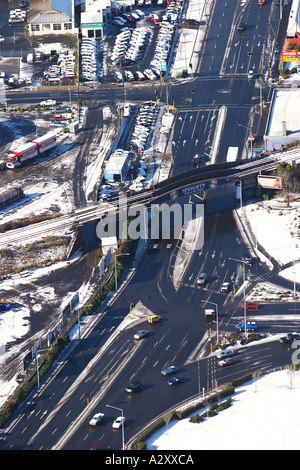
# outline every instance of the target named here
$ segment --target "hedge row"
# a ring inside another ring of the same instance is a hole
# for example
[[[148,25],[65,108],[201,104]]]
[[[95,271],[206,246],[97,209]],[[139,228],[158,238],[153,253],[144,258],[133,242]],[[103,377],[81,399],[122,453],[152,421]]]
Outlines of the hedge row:
[[[11,418],[13,414],[21,403],[23,402],[34,389],[37,385],[37,374],[35,373],[28,381],[21,385],[17,387],[13,394],[9,398],[4,404],[0,412],[0,428],[2,428]],[[67,335],[61,337],[56,340],[52,347],[45,355],[45,359],[43,363],[39,369],[39,375],[40,381],[46,376],[52,367],[54,363],[70,340]]]

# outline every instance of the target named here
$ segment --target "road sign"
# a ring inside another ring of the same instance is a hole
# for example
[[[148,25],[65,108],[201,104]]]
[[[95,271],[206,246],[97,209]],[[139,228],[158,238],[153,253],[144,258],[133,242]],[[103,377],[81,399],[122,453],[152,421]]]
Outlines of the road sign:
[[[282,50],[281,53],[281,57],[283,62],[287,62],[296,61],[298,62],[298,50]]]

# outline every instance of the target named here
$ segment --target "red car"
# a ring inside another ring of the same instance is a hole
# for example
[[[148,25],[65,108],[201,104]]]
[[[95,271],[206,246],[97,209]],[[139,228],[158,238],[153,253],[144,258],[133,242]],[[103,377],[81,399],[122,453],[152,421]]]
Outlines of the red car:
[[[258,4],[259,6],[263,6],[265,4],[265,0],[258,0]]]
[[[53,121],[62,121],[66,120],[66,117],[62,115],[54,115],[53,117]]]
[[[247,303],[242,305],[244,309],[245,306],[248,309],[257,309],[261,306],[257,303],[249,302],[245,302]]]

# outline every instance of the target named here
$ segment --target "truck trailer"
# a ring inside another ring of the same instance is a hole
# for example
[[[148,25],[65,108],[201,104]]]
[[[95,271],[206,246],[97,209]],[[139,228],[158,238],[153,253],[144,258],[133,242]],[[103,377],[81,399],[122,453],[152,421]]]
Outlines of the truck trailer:
[[[30,143],[25,144],[15,149],[10,153],[6,157],[6,164],[7,168],[12,169],[20,166],[23,162],[42,154],[56,146],[56,135],[52,133],[49,133],[36,139]]]
[[[49,133],[32,141],[32,143],[37,144],[38,148],[38,153],[41,154],[51,149],[56,146],[56,135],[52,133]]]

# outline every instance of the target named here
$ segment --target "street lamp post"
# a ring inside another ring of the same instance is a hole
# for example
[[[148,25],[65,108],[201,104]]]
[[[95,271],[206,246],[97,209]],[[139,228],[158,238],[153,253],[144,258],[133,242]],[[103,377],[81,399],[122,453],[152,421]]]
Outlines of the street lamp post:
[[[124,420],[122,419],[122,450],[124,450],[125,446],[124,437]],[[106,407],[114,408],[115,409],[121,411],[122,415],[122,418],[123,418],[124,417],[123,410],[123,409],[110,405],[106,405]]]
[[[250,147],[251,157],[252,157],[253,150],[252,137],[253,139],[252,132],[252,127],[250,127],[250,128],[241,124],[238,124],[238,126],[243,127],[249,131],[250,133]],[[248,140],[249,142],[249,138],[248,136]]]

